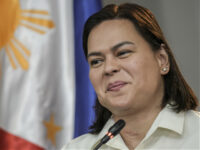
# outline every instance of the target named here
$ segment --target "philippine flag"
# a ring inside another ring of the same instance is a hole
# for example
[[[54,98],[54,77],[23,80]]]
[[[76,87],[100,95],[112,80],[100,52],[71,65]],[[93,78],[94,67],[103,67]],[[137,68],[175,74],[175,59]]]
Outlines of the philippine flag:
[[[100,0],[1,0],[0,3],[0,150],[58,150],[73,138],[87,132],[89,126],[92,122],[94,118],[93,106],[96,96],[88,77],[88,73],[89,69],[88,64],[84,57],[82,46],[82,36],[83,26],[87,18],[92,14],[99,10],[101,6]]]

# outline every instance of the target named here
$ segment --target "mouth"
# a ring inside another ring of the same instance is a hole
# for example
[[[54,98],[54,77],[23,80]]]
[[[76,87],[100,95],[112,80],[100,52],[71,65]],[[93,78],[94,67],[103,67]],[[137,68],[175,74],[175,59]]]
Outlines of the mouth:
[[[127,82],[121,81],[116,81],[116,82],[108,84],[107,91],[114,91],[112,92],[117,91],[118,91],[122,88],[127,84]]]

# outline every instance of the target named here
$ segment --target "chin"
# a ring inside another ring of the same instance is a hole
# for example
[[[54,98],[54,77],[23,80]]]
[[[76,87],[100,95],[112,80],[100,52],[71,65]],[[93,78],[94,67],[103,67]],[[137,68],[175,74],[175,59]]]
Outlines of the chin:
[[[120,115],[120,113],[128,111],[128,110],[132,108],[130,106],[132,105],[129,103],[116,103],[111,105],[110,105],[108,109],[114,114],[118,113],[117,114],[119,113]]]
[[[122,110],[121,111],[125,110],[130,109],[130,108],[133,104],[129,101],[128,101],[123,98],[114,98],[110,99],[104,99],[104,101],[100,101],[101,105],[105,107],[112,112],[113,111],[118,111]]]

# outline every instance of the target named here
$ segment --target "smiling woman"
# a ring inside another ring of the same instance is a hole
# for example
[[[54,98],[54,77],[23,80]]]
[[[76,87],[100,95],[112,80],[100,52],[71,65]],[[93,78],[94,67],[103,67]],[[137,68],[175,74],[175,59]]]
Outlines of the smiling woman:
[[[62,149],[90,149],[95,147],[111,125],[119,119],[123,119],[126,123],[125,128],[112,140],[101,147],[105,149],[123,149],[127,150],[146,149],[199,149],[199,124],[200,118],[195,110],[198,105],[198,101],[194,93],[184,79],[177,65],[171,50],[153,14],[147,9],[136,4],[124,4],[120,5],[108,5],[100,11],[89,18],[85,25],[83,37],[83,44],[85,55],[90,65],[90,72],[89,76],[97,95],[97,99],[95,108],[96,112],[96,120],[91,127],[91,133],[82,136],[74,140]]]
[[[161,68],[169,68],[168,56],[164,49],[161,46],[161,49],[155,53],[152,51],[151,47],[142,37],[137,31],[131,22],[125,19],[118,19],[116,20],[111,20],[103,22],[92,30],[88,38],[88,60],[89,64],[93,64],[92,62],[96,61],[95,65],[90,65],[90,78],[93,85],[97,94],[99,100],[101,104],[108,109],[114,114],[120,115],[120,117],[131,111],[137,111],[137,112],[146,110],[147,111],[153,110],[159,112],[161,108],[161,100],[163,96],[164,87],[161,76],[168,73],[167,69],[164,73]],[[94,53],[98,53],[101,55],[92,56],[90,55]]]

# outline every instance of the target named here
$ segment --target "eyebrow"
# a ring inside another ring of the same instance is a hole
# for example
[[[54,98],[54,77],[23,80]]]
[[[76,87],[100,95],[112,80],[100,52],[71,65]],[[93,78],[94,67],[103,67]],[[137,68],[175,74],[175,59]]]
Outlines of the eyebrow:
[[[112,50],[113,52],[117,50],[119,48],[123,46],[129,44],[127,45],[131,44],[129,45],[134,45],[134,43],[129,41],[124,41],[122,42],[121,42],[115,45],[111,48],[111,52]],[[103,54],[100,52],[92,52],[88,54],[87,57],[88,58],[92,56],[100,56]]]
[[[127,45],[131,44],[129,45],[134,45],[134,43],[129,41],[124,41],[122,42],[121,42],[115,45],[110,49],[113,51],[115,51],[119,48],[123,46],[129,44]]]

